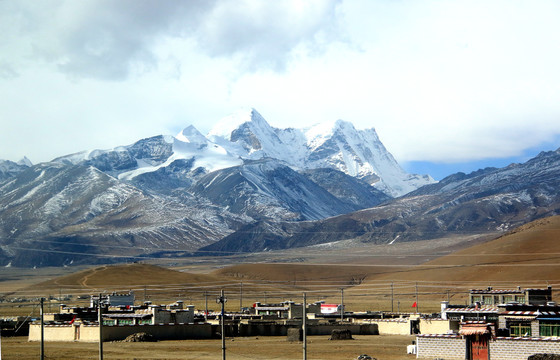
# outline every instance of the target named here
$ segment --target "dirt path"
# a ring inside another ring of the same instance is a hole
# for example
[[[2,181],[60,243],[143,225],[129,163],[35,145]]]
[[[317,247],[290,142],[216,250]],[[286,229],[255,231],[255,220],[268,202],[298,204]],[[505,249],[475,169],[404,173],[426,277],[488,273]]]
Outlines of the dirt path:
[[[91,289],[92,287],[88,285],[87,284],[88,279],[93,276],[97,273],[106,269],[107,267],[108,266],[103,266],[93,270],[91,273],[83,277],[83,278],[79,284],[85,288],[87,288]]]

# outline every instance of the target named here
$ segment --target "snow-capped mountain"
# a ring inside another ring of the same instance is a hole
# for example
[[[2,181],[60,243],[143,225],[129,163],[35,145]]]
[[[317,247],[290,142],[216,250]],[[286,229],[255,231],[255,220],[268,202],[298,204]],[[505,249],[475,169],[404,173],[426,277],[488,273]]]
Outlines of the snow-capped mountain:
[[[5,160],[0,160],[0,181],[16,175],[21,172],[33,165],[30,160],[25,157],[16,163],[11,161]]]
[[[356,130],[352,124],[341,120],[317,125],[307,129],[279,129],[271,127],[256,110],[251,109],[238,112],[219,121],[205,137],[195,127],[189,126],[176,136],[157,136],[139,141],[134,144],[109,150],[87,151],[57,158],[55,162],[91,165],[119,179],[134,182],[135,178],[157,172],[166,172],[165,168],[172,166],[176,169],[179,164],[188,164],[188,168],[182,169],[182,184],[187,187],[202,174],[243,164],[244,160],[255,160],[269,158],[280,160],[297,170],[331,168],[365,181],[391,197],[401,196],[422,186],[436,182],[428,175],[407,174],[382,144],[374,129]]]
[[[374,130],[356,130],[349,122],[337,121],[304,129],[277,129],[271,126],[254,109],[227,117],[206,136],[190,125],[175,136],[160,135],[108,150],[93,150],[60,157],[51,162],[34,165],[25,160],[19,163],[0,161],[0,263],[24,266],[57,265],[75,262],[104,262],[134,256],[178,256],[202,248],[208,251],[252,251],[290,248],[351,239],[359,241],[384,243],[439,238],[455,234],[498,232],[543,217],[560,213],[560,150],[541,154],[524,164],[514,164],[502,169],[485,169],[469,174],[454,174],[435,184],[432,178],[406,174],[383,146]]]
[[[120,255],[141,256],[177,249],[190,251],[218,240],[246,225],[261,221],[308,221],[323,219],[375,206],[433,181],[429,176],[421,177],[405,173],[382,144],[373,129],[360,131],[347,122],[337,121],[304,129],[278,129],[269,125],[257,111],[250,109],[222,119],[206,136],[190,125],[175,136],[159,135],[137,141],[133,144],[106,150],[90,150],[59,157],[50,162],[34,165],[26,159],[19,163],[0,161],[0,263],[44,265],[78,261],[101,261],[99,257]],[[62,256],[58,254],[83,254],[79,256]]]
[[[275,158],[283,161],[295,168],[303,170],[325,168],[334,168],[356,178],[362,179],[389,195],[394,197],[403,195],[424,185],[436,182],[428,175],[407,174],[382,144],[374,129],[356,130],[351,123],[340,120],[319,124],[307,129],[279,129],[271,127],[255,109],[242,111],[221,120],[208,134],[208,138],[215,143],[219,144],[229,152],[243,159]]]
[[[102,150],[86,151],[57,158],[52,161],[56,162],[74,164],[91,165],[110,175],[122,180],[130,180],[147,173],[154,172],[186,159],[191,170],[199,169],[204,172],[208,172],[241,164],[243,162],[236,156],[230,155],[220,146],[209,141],[199,132],[193,126],[189,126],[175,137],[161,135],[141,140],[131,145],[118,147],[110,150]]]

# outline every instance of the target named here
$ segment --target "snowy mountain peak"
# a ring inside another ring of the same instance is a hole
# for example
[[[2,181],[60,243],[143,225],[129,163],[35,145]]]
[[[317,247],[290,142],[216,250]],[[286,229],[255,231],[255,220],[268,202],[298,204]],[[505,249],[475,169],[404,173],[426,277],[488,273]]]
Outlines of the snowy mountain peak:
[[[303,131],[307,140],[307,144],[310,149],[314,149],[321,145],[327,140],[333,137],[336,133],[340,131],[349,133],[357,131],[352,123],[340,119],[335,121],[329,121],[321,123],[316,124],[309,128]]]
[[[357,130],[352,123],[341,120],[331,121],[315,125],[308,129],[285,129],[273,128],[254,108],[239,111],[220,120],[205,137],[193,126],[188,126],[174,137],[170,136],[157,136],[139,141],[134,144],[105,151],[97,150],[70,155],[54,160],[59,162],[77,164],[82,163],[95,166],[110,175],[125,180],[131,180],[149,173],[174,172],[179,163],[193,170],[198,175],[242,164],[248,160],[256,160],[269,158],[279,160],[296,170],[334,169],[367,182],[386,194],[394,197],[403,195],[424,185],[435,182],[431,178],[406,173],[382,144],[373,128],[366,130]]]
[[[16,163],[19,165],[31,167],[33,165],[31,161],[25,156]]]
[[[251,127],[266,129],[270,129],[270,125],[266,121],[253,107],[249,109],[243,109],[221,119],[211,130],[208,134],[209,137],[217,136],[231,140],[232,134],[236,130],[240,128],[245,124],[250,124]]]
[[[409,174],[404,171],[382,144],[374,129],[357,130],[352,123],[342,120],[330,121],[315,125],[308,129],[282,129],[272,128],[256,110],[238,112],[223,119],[210,133],[209,139],[240,158],[253,160],[265,158],[274,158],[285,162],[294,168],[307,169],[332,168],[366,181],[392,196],[400,196],[423,185],[434,182],[433,179]]]
[[[189,126],[182,130],[175,138],[183,142],[190,143],[206,143],[207,141],[206,137],[196,129],[193,125],[189,125]]]

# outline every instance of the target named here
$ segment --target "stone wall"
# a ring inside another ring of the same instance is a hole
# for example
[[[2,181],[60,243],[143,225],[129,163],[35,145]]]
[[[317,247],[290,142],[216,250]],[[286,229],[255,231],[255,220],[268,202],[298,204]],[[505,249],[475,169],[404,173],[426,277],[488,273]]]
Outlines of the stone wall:
[[[490,357],[494,360],[526,360],[531,355],[541,353],[560,354],[560,338],[541,338],[499,337],[494,341],[490,341]]]
[[[531,355],[542,353],[555,354],[560,354],[560,338],[538,338],[506,337],[500,337],[489,341],[489,352],[491,360],[525,360]],[[416,339],[417,343],[417,358],[426,358],[465,359],[466,350],[466,340],[460,336],[456,335],[418,335]]]
[[[445,358],[446,360],[457,359],[464,360],[466,351],[466,340],[457,335],[441,335],[419,335],[416,337],[417,351],[417,358],[428,358],[432,359],[437,358]]]

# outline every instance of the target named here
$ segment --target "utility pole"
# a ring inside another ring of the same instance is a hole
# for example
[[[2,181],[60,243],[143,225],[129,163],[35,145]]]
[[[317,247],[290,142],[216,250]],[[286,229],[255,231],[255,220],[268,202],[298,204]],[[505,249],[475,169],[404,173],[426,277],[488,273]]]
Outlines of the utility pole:
[[[41,327],[40,336],[41,340],[40,351],[40,360],[44,360],[44,298],[40,298],[40,321]]]
[[[307,316],[306,307],[306,294],[304,291],[303,295],[302,314],[302,326],[303,346],[303,360],[307,360],[307,345],[306,324],[306,320]]]
[[[98,312],[99,332],[99,360],[103,360],[103,327],[102,306],[102,295],[100,292],[98,300]]]
[[[344,320],[344,288],[341,288],[341,306],[340,319],[342,323]]]
[[[208,320],[208,301],[207,292],[206,290],[204,294],[205,298],[205,322],[209,321]]]
[[[243,304],[243,283],[241,280],[240,287],[240,311],[241,311],[243,307],[242,302]]]
[[[222,356],[222,360],[226,360],[226,355],[225,334],[225,302],[227,302],[227,298],[226,300],[224,293],[224,291],[222,288],[220,297],[218,297],[216,301],[217,303],[221,303],[221,324]]]
[[[392,281],[391,284],[391,312],[394,312],[394,285]]]

